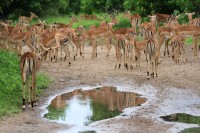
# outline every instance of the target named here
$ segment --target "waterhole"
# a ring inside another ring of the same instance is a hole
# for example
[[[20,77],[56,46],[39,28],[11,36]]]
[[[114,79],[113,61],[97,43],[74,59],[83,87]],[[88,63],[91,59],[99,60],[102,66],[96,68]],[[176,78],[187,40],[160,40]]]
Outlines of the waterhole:
[[[200,124],[200,116],[194,116],[189,114],[181,113],[174,113],[176,114],[172,114],[165,116],[161,116],[161,118],[162,118],[166,121],[179,122],[193,124]]]
[[[174,113],[176,114],[172,114],[165,116],[161,116],[161,119],[162,117],[165,121],[178,122],[186,123],[191,124],[199,124],[200,126],[200,116],[194,116],[189,114],[181,113]],[[179,132],[180,133],[200,133],[200,127],[194,127],[196,128],[191,128],[185,129]]]
[[[139,106],[145,102],[147,98],[143,98],[139,96],[141,95],[131,92],[123,92],[119,91],[114,87],[100,87],[102,88],[97,88],[89,90],[80,90],[82,89],[77,90],[67,93],[56,96],[51,102],[51,104],[47,107],[48,111],[48,113],[44,115],[45,118],[59,122],[63,123],[76,125],[81,126],[85,126],[93,122],[100,120],[114,117],[120,114],[125,108],[130,107]]]

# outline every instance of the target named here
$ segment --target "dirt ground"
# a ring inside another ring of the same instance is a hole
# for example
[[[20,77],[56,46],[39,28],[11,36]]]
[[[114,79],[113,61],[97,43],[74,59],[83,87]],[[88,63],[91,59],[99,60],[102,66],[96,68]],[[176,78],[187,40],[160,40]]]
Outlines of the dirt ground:
[[[136,68],[135,65],[133,70],[127,70],[123,67],[119,69],[114,68],[116,59],[115,58],[115,52],[113,47],[111,51],[110,57],[106,58],[106,51],[98,47],[98,57],[91,61],[91,47],[86,46],[85,51],[85,58],[77,57],[76,61],[72,61],[72,65],[70,67],[67,61],[59,61],[55,62],[45,61],[42,65],[40,71],[45,73],[53,79],[53,83],[39,96],[39,106],[34,110],[27,109],[26,111],[11,117],[5,117],[0,123],[0,133],[25,133],[29,132],[34,133],[46,133],[62,131],[68,132],[71,127],[70,125],[56,123],[47,120],[41,117],[42,112],[44,112],[44,106],[46,106],[52,96],[54,96],[59,93],[69,91],[69,88],[73,88],[78,89],[82,86],[122,86],[121,90],[123,91],[123,86],[129,87],[128,91],[138,92],[148,99],[147,103],[130,111],[128,115],[123,117],[117,117],[110,119],[97,122],[91,124],[90,127],[95,128],[97,132],[112,132],[135,133],[158,132],[162,133],[175,132],[179,131],[184,128],[191,127],[186,124],[181,124],[166,122],[160,119],[159,116],[163,114],[169,114],[178,111],[184,111],[194,114],[200,111],[200,104],[198,100],[187,104],[188,100],[196,99],[200,98],[200,59],[198,59],[198,63],[193,64],[193,58],[192,47],[187,47],[186,54],[189,62],[182,61],[178,64],[172,61],[171,57],[163,57],[163,60],[158,69],[158,77],[154,79],[146,80],[146,64],[144,56],[142,54],[141,64],[141,68]],[[177,102],[179,98],[181,99],[180,103]]]

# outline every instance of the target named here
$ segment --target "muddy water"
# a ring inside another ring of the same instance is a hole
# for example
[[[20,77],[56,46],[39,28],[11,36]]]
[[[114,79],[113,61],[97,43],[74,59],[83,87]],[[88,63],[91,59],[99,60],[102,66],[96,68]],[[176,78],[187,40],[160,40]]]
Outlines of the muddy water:
[[[200,133],[200,127],[194,127],[196,128],[191,128],[185,129],[179,132],[180,133]]]
[[[161,119],[162,117],[165,121],[178,122],[192,124],[199,124],[200,126],[200,116],[194,116],[189,114],[181,113],[174,113],[176,114],[172,114],[165,116],[161,116]],[[185,129],[179,132],[180,133],[200,133],[200,127],[194,127],[196,128],[191,128]]]
[[[200,124],[200,116],[194,116],[189,114],[181,113],[174,113],[176,114],[172,114],[165,116],[161,116],[161,118],[162,118],[166,121],[179,122],[193,124]]]
[[[49,111],[44,117],[48,119],[63,123],[81,126],[85,126],[93,122],[100,120],[114,117],[120,114],[125,108],[130,107],[139,106],[145,102],[146,100],[145,98],[141,98],[140,95],[132,92],[123,92],[119,91],[114,87],[103,87],[101,88],[97,88],[89,90],[83,90],[79,89],[72,92],[67,93],[56,96],[51,102],[51,103],[48,107],[48,111]]]

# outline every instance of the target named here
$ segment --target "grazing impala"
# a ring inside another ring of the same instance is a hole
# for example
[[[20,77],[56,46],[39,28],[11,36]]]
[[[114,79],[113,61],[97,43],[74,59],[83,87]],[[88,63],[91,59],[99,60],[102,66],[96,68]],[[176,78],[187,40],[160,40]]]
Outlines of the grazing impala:
[[[36,107],[36,73],[40,66],[40,62],[35,54],[34,54],[30,52],[26,52],[21,56],[20,65],[21,74],[22,78],[23,94],[22,104],[22,108],[24,111],[26,107],[25,104],[26,99],[25,101],[26,86],[25,88],[27,82],[28,86],[28,90],[29,98],[28,96],[29,108],[30,106],[33,110],[35,105]],[[30,84],[31,82],[31,86]]]
[[[172,57],[173,61],[176,61],[174,62],[179,63],[179,60],[182,59],[181,55],[183,55],[184,57],[185,53],[185,43],[184,45],[185,38],[181,35],[176,35],[178,36],[174,36],[171,40],[172,52]],[[186,60],[187,62],[187,57]]]

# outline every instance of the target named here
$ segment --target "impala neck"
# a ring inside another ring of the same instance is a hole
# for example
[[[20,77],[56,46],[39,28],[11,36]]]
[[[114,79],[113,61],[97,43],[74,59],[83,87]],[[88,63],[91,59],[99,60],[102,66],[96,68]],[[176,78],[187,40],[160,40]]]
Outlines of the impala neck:
[[[29,22],[31,22],[34,17],[32,14],[29,19]]]
[[[69,24],[68,23],[68,28],[71,28],[74,22],[75,22],[72,18]]]
[[[189,14],[188,15],[189,22],[193,21],[192,20],[192,16],[193,15]]]

